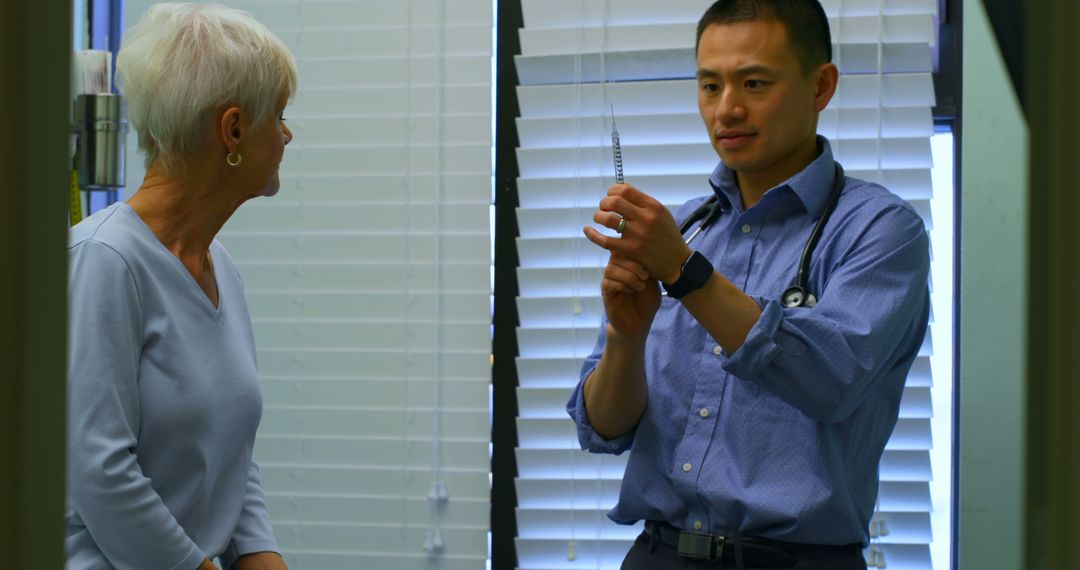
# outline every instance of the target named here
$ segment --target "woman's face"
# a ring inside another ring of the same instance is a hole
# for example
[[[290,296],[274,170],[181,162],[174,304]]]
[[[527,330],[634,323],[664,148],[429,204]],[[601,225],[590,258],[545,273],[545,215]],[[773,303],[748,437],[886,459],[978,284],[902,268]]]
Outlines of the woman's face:
[[[292,139],[292,134],[285,122],[284,109],[288,99],[287,95],[280,98],[273,114],[251,128],[246,144],[240,145],[243,156],[243,167],[250,176],[250,187],[256,189],[259,196],[273,196],[278,192],[280,185],[278,170],[284,152],[284,148]]]

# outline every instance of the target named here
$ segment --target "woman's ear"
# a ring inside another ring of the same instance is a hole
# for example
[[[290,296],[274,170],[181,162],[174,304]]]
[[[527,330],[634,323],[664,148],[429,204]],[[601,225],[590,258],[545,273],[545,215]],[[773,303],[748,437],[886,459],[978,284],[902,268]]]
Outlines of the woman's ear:
[[[219,123],[219,135],[223,144],[230,153],[236,151],[242,137],[241,112],[239,107],[227,107],[222,114]]]
[[[815,90],[815,101],[814,106],[816,111],[820,113],[826,108],[834,95],[838,86],[839,74],[837,66],[831,62],[822,65],[814,72]]]

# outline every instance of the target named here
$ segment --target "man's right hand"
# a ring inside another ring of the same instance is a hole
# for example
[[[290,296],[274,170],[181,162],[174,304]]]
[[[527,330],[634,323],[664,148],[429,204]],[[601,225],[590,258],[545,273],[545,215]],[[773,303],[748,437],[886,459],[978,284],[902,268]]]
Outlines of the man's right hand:
[[[601,282],[601,291],[608,321],[606,345],[596,368],[585,381],[583,391],[588,418],[597,434],[606,439],[612,439],[630,432],[638,424],[646,405],[648,396],[644,370],[644,351],[646,339],[656,313],[661,305],[661,297],[658,282],[650,276],[641,264],[613,252]]]
[[[217,566],[210,560],[206,559],[194,570],[219,570]]]
[[[655,315],[661,305],[661,297],[658,282],[652,278],[641,264],[613,252],[605,269],[601,283],[601,292],[608,321],[614,332],[629,339],[643,339],[648,333]]]

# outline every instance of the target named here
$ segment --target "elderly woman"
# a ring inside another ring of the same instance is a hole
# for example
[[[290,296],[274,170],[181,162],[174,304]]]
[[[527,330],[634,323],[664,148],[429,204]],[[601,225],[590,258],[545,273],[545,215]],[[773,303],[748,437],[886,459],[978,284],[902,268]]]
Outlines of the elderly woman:
[[[248,14],[219,6],[164,4],[154,6],[126,35],[117,60],[118,83],[128,99],[130,118],[146,157],[147,173],[136,194],[89,217],[70,231],[69,478],[66,544],[68,569],[200,570],[213,568],[217,556],[225,569],[283,569],[252,452],[262,406],[252,329],[238,269],[215,235],[240,205],[251,198],[273,195],[278,190],[278,167],[291,136],[281,112],[298,84],[295,61],[281,41]]]

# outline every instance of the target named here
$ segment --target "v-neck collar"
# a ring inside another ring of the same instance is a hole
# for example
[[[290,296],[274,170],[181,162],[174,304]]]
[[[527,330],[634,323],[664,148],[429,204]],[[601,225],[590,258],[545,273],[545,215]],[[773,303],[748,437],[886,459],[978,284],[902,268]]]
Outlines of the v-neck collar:
[[[211,261],[213,268],[213,276],[218,296],[217,306],[214,305],[209,296],[198,283],[195,278],[175,254],[166,247],[157,237],[145,222],[127,202],[118,202],[118,208],[133,218],[140,231],[144,231],[161,254],[167,255],[173,265],[183,274],[191,293],[199,298],[202,305],[214,319],[221,321],[223,315],[224,295],[221,288],[219,276],[221,272],[219,261],[220,256],[210,253]]]

